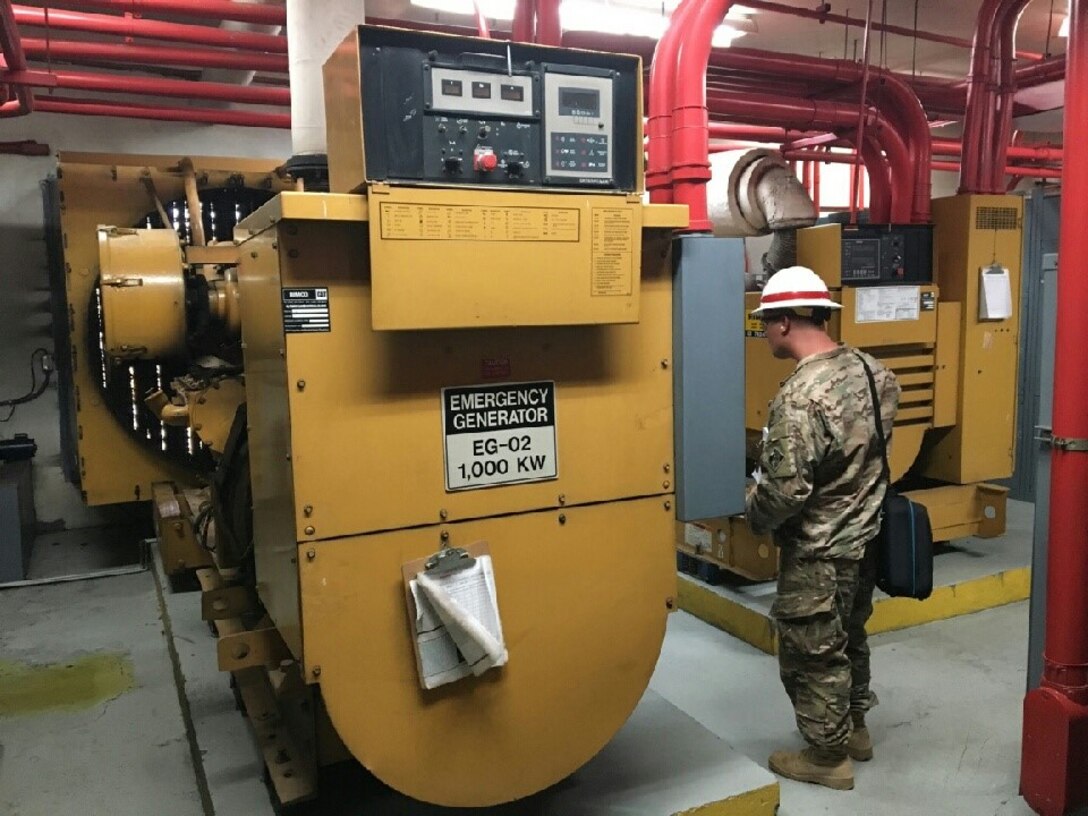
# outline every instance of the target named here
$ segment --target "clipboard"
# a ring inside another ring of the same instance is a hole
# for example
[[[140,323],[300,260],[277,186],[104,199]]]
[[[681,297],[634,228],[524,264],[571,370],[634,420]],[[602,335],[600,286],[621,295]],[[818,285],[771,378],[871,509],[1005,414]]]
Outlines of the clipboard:
[[[460,554],[468,555],[465,566],[474,566],[476,557],[491,556],[487,541],[478,541],[461,548],[445,548],[427,557],[413,560],[402,565],[402,575],[408,619],[408,633],[411,638],[418,677],[422,688],[428,690],[473,675],[471,668],[464,662],[453,665],[454,653],[459,654],[450,636],[438,634],[428,638],[435,630],[418,631],[417,624],[419,620],[418,609],[411,584],[422,571],[445,576],[456,571],[459,566]],[[434,673],[435,666],[431,664],[432,674],[426,674],[424,650],[432,657],[437,654],[440,660],[444,657],[451,668]],[[438,682],[428,684],[429,679],[439,678]],[[436,621],[430,620],[432,626]]]

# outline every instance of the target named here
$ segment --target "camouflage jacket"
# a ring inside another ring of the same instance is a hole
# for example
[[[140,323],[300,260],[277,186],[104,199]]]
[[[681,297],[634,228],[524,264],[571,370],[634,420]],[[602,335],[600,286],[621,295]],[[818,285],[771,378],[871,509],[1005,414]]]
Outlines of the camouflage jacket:
[[[779,547],[796,547],[801,555],[820,558],[862,558],[867,543],[879,530],[881,504],[885,491],[881,456],[868,380],[857,354],[862,354],[874,375],[885,433],[890,446],[892,425],[898,406],[900,388],[894,374],[871,355],[843,346],[802,359],[782,386],[770,407],[766,437],[760,456],[761,481],[748,492],[746,514],[749,527],[756,535],[771,532]]]

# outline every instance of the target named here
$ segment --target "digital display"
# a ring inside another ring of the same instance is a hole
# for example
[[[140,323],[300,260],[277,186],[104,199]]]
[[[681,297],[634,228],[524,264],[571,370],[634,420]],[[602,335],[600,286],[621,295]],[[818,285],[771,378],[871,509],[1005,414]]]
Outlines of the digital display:
[[[479,99],[490,99],[492,96],[492,85],[488,82],[473,81],[472,84],[472,97]]]
[[[524,101],[524,88],[519,85],[502,84],[500,88],[500,95],[503,100],[520,102]]]
[[[596,90],[579,88],[562,87],[558,88],[559,101],[559,115],[587,117],[598,117],[600,113],[600,93]]]

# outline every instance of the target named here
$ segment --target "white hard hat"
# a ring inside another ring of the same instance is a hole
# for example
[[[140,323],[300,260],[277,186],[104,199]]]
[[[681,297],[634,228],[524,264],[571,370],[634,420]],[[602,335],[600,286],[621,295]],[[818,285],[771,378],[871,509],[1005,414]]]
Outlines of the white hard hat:
[[[780,270],[770,277],[761,294],[760,306],[751,312],[752,316],[759,316],[768,311],[804,307],[836,310],[841,309],[841,305],[831,300],[827,285],[813,270],[802,266],[792,266]]]

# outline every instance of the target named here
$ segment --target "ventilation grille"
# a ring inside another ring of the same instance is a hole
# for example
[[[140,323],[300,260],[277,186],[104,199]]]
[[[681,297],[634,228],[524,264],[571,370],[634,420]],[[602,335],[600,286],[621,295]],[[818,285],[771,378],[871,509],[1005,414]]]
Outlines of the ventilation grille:
[[[976,230],[1014,230],[1018,228],[1018,213],[1015,207],[990,207],[982,206],[976,210]]]

